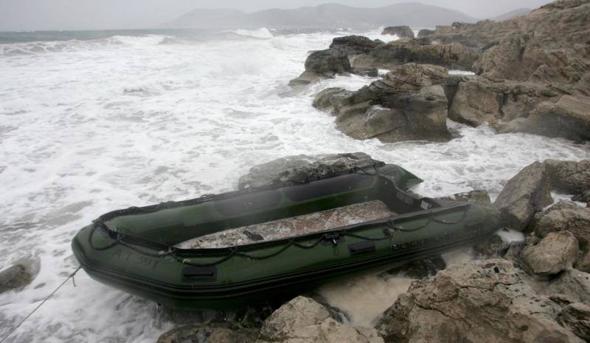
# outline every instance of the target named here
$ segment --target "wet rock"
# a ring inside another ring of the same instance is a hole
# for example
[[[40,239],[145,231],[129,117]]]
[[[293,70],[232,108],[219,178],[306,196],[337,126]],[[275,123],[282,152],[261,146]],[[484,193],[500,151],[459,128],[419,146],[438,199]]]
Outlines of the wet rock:
[[[372,40],[366,37],[362,36],[352,35],[353,36],[338,37],[334,38],[329,48],[332,50],[336,51],[349,57],[362,54],[366,54],[376,47],[384,44],[383,42],[376,40]]]
[[[174,329],[160,336],[157,343],[179,343],[183,342],[200,343],[218,343],[241,342],[247,343],[255,341],[258,335],[258,330],[246,328],[242,328],[234,324],[227,323],[225,324],[189,325]]]
[[[0,271],[0,294],[12,290],[19,290],[30,284],[35,278],[39,272],[40,268],[40,259],[37,257],[27,257],[19,260],[12,264],[11,266]]]
[[[523,273],[507,260],[497,259],[472,262],[461,265],[452,266],[440,272],[432,279],[420,280],[413,283],[407,294],[402,295],[391,308],[387,310],[376,326],[379,332],[387,342],[539,342],[545,341],[558,342],[581,342],[582,340],[556,322],[555,319],[560,310],[559,306],[545,297],[537,295],[527,282]]]
[[[576,195],[572,198],[573,201],[582,202],[587,204],[587,206],[590,206],[590,190],[588,190]]]
[[[590,208],[579,207],[575,203],[563,201],[560,201],[555,205],[540,213],[535,217],[534,230],[537,236],[544,237],[553,232],[563,231],[567,230],[573,234],[583,246],[587,246],[590,241]]]
[[[446,69],[431,65],[406,64],[396,67],[381,80],[377,81],[355,92],[350,92],[338,89],[332,89],[319,93],[314,101],[314,105],[323,110],[331,110],[336,116],[337,127],[346,134],[357,139],[366,139],[377,138],[384,142],[394,142],[408,140],[422,140],[445,141],[451,138],[446,125],[447,109],[447,99],[444,92],[443,85],[447,76]]]
[[[449,111],[449,117],[453,120],[473,126],[478,126],[484,123],[497,124],[497,128],[504,131],[508,130],[504,123],[522,117],[526,117],[536,110],[537,106],[544,101],[557,101],[557,93],[541,85],[532,83],[508,81],[492,81],[483,77],[469,77],[464,81],[459,83],[458,88]]]
[[[413,39],[414,37],[414,33],[412,29],[408,26],[390,26],[383,29],[382,35],[395,35],[399,37],[400,38],[409,38]]]
[[[499,128],[501,132],[526,132],[538,134],[551,137],[561,137],[577,141],[581,141],[590,140],[590,111],[587,110],[590,106],[590,97],[565,95],[561,97],[556,103],[552,102],[542,102],[525,118],[518,118],[519,120],[511,122]]]
[[[575,303],[567,306],[562,310],[558,317],[558,321],[565,327],[568,328],[579,337],[586,341],[590,341],[590,306],[580,303]]]
[[[420,38],[422,38],[429,37],[435,33],[435,31],[434,30],[426,29],[421,29],[418,33],[417,37]]]
[[[305,85],[314,82],[322,78],[330,78],[340,74],[347,74],[353,71],[348,58],[346,55],[331,49],[325,49],[327,50],[316,51],[310,54],[306,60],[305,65],[305,71],[297,78],[290,82],[290,86]]]
[[[329,311],[323,306],[314,300],[309,298],[300,296],[294,299],[282,306],[271,315],[263,324],[258,342],[365,342],[383,342],[374,329],[348,326],[341,323],[332,318]]]
[[[576,161],[547,160],[544,162],[547,167],[553,189],[568,194],[581,194],[585,191],[590,190],[590,160]],[[590,106],[586,109],[590,114]]]
[[[526,229],[533,218],[534,214],[553,202],[550,192],[550,181],[543,163],[535,162],[522,170],[506,184],[494,204],[501,212],[503,222],[508,226],[513,229],[521,231]]]
[[[281,185],[285,186],[299,184],[314,180],[346,174],[356,169],[361,169],[372,170],[377,167],[385,166],[384,162],[372,159],[369,155],[361,152],[345,154],[303,155],[291,156],[274,160],[269,162],[252,167],[246,175],[239,178],[238,189],[258,188],[276,185]]]
[[[452,69],[471,70],[472,66],[479,56],[479,54],[468,48],[460,44],[455,43],[447,44],[429,44],[429,42],[422,39],[415,39],[413,40],[401,40],[392,42],[378,46],[368,53],[351,58],[351,62],[353,66],[378,68],[383,69],[391,69],[398,65],[409,63],[429,64],[441,66]]]
[[[567,269],[571,269],[577,257],[579,249],[578,246],[578,241],[573,234],[568,231],[551,232],[538,243],[534,245],[528,246],[523,250],[522,255],[523,260],[530,270],[535,274],[541,276],[549,276],[557,274]]]

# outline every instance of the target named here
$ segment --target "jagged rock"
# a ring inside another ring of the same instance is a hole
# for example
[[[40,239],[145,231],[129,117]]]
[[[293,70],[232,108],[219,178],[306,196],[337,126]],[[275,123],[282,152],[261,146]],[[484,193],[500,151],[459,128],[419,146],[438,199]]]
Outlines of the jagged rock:
[[[550,185],[549,180],[544,163],[535,162],[522,170],[506,184],[494,204],[501,212],[503,222],[508,226],[513,229],[521,231],[527,228],[535,213],[554,202],[550,193]]]
[[[220,343],[241,342],[246,343],[255,342],[258,335],[258,330],[249,328],[242,328],[234,324],[225,323],[227,324],[188,325],[174,329],[161,335],[156,343],[177,343],[184,342],[207,343]]]
[[[298,184],[313,180],[345,174],[357,168],[371,170],[377,167],[385,166],[384,162],[372,159],[369,155],[361,152],[345,154],[303,155],[291,156],[274,160],[269,162],[252,167],[246,175],[240,177],[238,187],[240,189],[257,188],[280,184],[285,186]]]
[[[347,74],[353,71],[348,57],[344,54],[332,49],[327,49],[325,50],[312,52],[305,61],[305,71],[297,78],[290,82],[291,86],[305,85],[316,81],[322,78],[330,78],[340,74]]]
[[[576,260],[579,250],[578,245],[578,241],[573,234],[568,231],[551,232],[537,244],[525,247],[522,253],[523,260],[530,270],[534,273],[541,276],[549,276],[554,275],[571,268]]]
[[[373,49],[385,43],[377,40],[372,40],[366,37],[362,36],[352,35],[353,36],[338,37],[334,38],[329,48],[336,51],[341,53],[349,57],[356,55],[369,53]]]
[[[590,208],[579,207],[574,203],[562,201],[543,212],[538,214],[535,218],[534,228],[535,232],[538,237],[544,237],[551,232],[565,231],[566,230],[571,232],[583,246],[587,246],[590,242]]]
[[[479,126],[485,122],[493,124],[499,121],[508,122],[520,117],[532,113],[541,102],[555,99],[556,93],[541,85],[524,82],[514,82],[508,81],[494,82],[482,77],[472,77],[459,83],[457,91],[449,111],[449,118],[473,126]]]
[[[321,342],[330,343],[343,342],[374,343],[383,342],[374,329],[368,328],[347,326],[339,322],[332,318],[329,311],[325,307],[314,300],[306,297],[299,296],[282,306],[271,315],[263,324],[258,342]]]
[[[12,290],[19,290],[31,283],[35,278],[39,272],[40,268],[40,258],[31,256],[18,260],[9,267],[0,271],[0,294]]]
[[[417,37],[420,38],[422,38],[429,37],[435,33],[435,31],[434,30],[426,29],[421,29],[418,33]]]
[[[318,93],[315,97],[313,102],[313,106],[318,109],[323,111],[335,113],[339,112],[344,106],[350,106],[350,100],[354,92],[350,91],[340,88],[327,88]]]
[[[560,310],[559,306],[545,297],[539,295],[528,285],[522,272],[507,260],[496,259],[473,262],[452,266],[440,272],[432,279],[420,280],[413,283],[407,294],[400,296],[394,305],[387,310],[376,326],[386,342],[482,342],[579,342],[583,341],[558,324],[555,319]]]
[[[350,92],[339,89],[329,89],[318,94],[314,102],[315,107],[325,110],[331,110],[336,116],[337,127],[346,134],[357,139],[364,139],[377,138],[384,142],[390,142],[421,139],[439,141],[445,141],[451,137],[446,125],[447,109],[447,99],[442,86],[446,79],[447,74],[446,69],[431,65],[406,64],[401,66],[397,66],[382,79],[355,92]]]
[[[472,66],[479,56],[479,54],[458,43],[444,44],[429,44],[429,42],[419,39],[412,40],[400,40],[377,46],[368,53],[351,58],[352,66],[390,69],[398,65],[409,63],[432,64],[454,69],[460,69],[471,70]]]
[[[543,295],[552,296],[558,295],[570,302],[580,302],[588,304],[590,303],[590,274],[574,269],[563,271],[558,277],[547,282],[542,282],[534,286],[536,292]]]
[[[573,332],[579,337],[583,339],[587,342],[590,341],[590,306],[580,303],[575,303],[567,306],[562,310],[558,317],[558,321],[564,326],[568,328]]]
[[[587,190],[590,190],[590,160],[577,161],[572,161],[547,160],[544,162],[547,167],[553,189],[568,194],[580,194]]]
[[[532,111],[528,117],[519,119],[499,127],[501,132],[528,132],[553,137],[561,137],[577,141],[590,140],[590,110],[590,97],[580,96],[570,96],[566,95],[561,97],[556,103],[550,102],[542,102]]]
[[[414,37],[414,33],[412,29],[408,26],[390,26],[383,29],[382,35],[395,35],[399,37],[400,38],[409,38],[413,39]]]

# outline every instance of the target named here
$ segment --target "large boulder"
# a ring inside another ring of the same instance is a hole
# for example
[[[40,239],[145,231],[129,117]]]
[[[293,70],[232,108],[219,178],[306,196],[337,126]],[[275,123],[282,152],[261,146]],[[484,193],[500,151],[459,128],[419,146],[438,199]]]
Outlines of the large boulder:
[[[429,42],[421,39],[413,40],[400,40],[377,46],[367,54],[357,56],[351,59],[352,66],[368,68],[369,67],[389,69],[393,68],[398,65],[409,63],[416,63],[437,65],[452,69],[472,70],[472,66],[479,56],[476,52],[458,43],[444,44],[429,44]]]
[[[19,290],[28,285],[33,281],[39,272],[40,268],[40,258],[31,256],[25,258],[19,259],[10,266],[0,271],[0,294],[12,290]]]
[[[351,36],[338,37],[334,38],[329,48],[332,50],[336,51],[349,57],[362,54],[366,54],[378,46],[385,44],[380,41],[376,40],[372,40],[363,36],[353,35]]]
[[[578,245],[578,241],[573,234],[568,231],[563,231],[559,232],[554,232],[550,233],[535,245],[526,246],[522,253],[522,258],[528,268],[535,274],[541,276],[551,276],[559,273],[567,269],[571,269],[577,258],[579,249]]]
[[[317,342],[334,343],[343,342],[366,343],[378,343],[383,341],[374,329],[370,328],[348,326],[341,323],[333,318],[327,308],[312,299],[306,297],[300,296],[283,305],[264,321],[259,337],[258,342]]]
[[[357,139],[366,139],[377,138],[384,142],[394,142],[408,140],[422,140],[445,141],[451,138],[446,124],[447,112],[447,100],[443,86],[446,80],[447,72],[444,68],[432,65],[422,65],[410,63],[396,67],[383,78],[355,92],[351,92],[338,89],[325,90],[317,95],[313,104],[320,109],[332,111],[336,116],[337,127],[346,134]]]
[[[322,78],[330,78],[340,74],[346,74],[352,72],[352,68],[348,57],[344,54],[334,50],[326,49],[327,50],[316,51],[311,53],[306,60],[305,65],[305,71],[297,78],[290,82],[290,86],[305,85],[314,82]]]
[[[239,178],[238,189],[258,188],[276,185],[280,184],[284,186],[305,183],[309,181],[345,174],[357,169],[371,169],[384,166],[384,162],[372,159],[369,155],[361,152],[341,154],[309,155],[302,155],[290,156],[278,159],[252,167],[246,175]]]
[[[587,246],[590,242],[590,208],[580,207],[574,203],[562,201],[535,216],[534,225],[534,231],[538,237],[546,237],[550,232],[569,231],[574,235],[583,246]]]
[[[238,188],[242,190],[246,189],[296,185],[322,179],[356,172],[367,173],[378,173],[382,176],[388,178],[400,188],[406,190],[422,182],[422,180],[399,166],[373,159],[367,154],[360,152],[352,153],[290,156],[278,159],[252,167],[246,175],[242,176],[239,180]]]
[[[453,120],[473,126],[478,126],[486,122],[492,124],[500,122],[508,122],[521,117],[525,117],[536,110],[537,105],[544,101],[556,100],[557,93],[544,86],[528,82],[499,81],[495,82],[483,77],[471,77],[459,83],[456,93],[452,101],[449,111],[449,117]]]
[[[395,35],[400,38],[410,38],[410,39],[414,38],[414,33],[412,29],[408,26],[388,26],[390,27],[385,27],[383,31],[382,30],[382,35]]]
[[[582,340],[556,322],[560,307],[546,297],[537,295],[527,282],[523,273],[507,260],[493,259],[456,265],[439,272],[433,279],[415,281],[410,288],[407,294],[402,295],[391,308],[387,310],[376,326],[386,342],[482,342],[582,342]]]
[[[551,137],[561,137],[577,141],[581,141],[590,140],[590,107],[590,97],[580,95],[574,96],[564,95],[556,102],[550,102],[550,101],[539,103],[535,109],[529,113],[528,117],[524,117],[504,125],[498,127],[501,132],[526,132],[538,134]]]
[[[544,164],[539,162],[535,162],[522,170],[507,183],[497,198],[494,204],[501,212],[503,223],[513,229],[521,231],[527,228],[536,213],[540,211],[547,206],[553,203],[550,191],[550,181]]]
[[[576,161],[546,160],[545,164],[551,180],[552,188],[558,191],[568,194],[582,194],[586,191],[590,190],[590,160]],[[590,113],[590,106],[588,110]]]

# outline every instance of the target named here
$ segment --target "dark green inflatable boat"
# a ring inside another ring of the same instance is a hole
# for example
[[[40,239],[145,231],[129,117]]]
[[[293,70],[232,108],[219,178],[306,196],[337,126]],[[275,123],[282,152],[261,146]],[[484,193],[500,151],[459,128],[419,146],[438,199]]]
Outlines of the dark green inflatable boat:
[[[296,185],[234,192],[179,202],[165,203],[153,206],[115,211],[102,216],[79,232],[72,242],[74,254],[87,273],[97,280],[170,307],[182,309],[215,308],[231,308],[304,292],[328,280],[385,265],[398,265],[440,253],[459,246],[469,245],[487,237],[498,229],[498,217],[495,210],[479,205],[415,197],[406,190],[421,180],[401,168],[389,165],[369,172],[359,170],[347,174]]]

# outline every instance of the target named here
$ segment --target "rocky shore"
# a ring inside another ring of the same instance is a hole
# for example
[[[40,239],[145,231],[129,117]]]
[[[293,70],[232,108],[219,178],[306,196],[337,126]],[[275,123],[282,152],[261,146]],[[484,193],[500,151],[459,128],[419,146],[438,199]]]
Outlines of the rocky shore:
[[[338,128],[351,137],[358,139],[377,138],[385,142],[419,139],[440,140],[445,137],[444,123],[447,118],[472,126],[477,126],[487,123],[499,132],[525,132],[586,142],[590,137],[590,56],[586,37],[590,31],[590,2],[579,0],[561,0],[546,5],[523,16],[500,22],[487,20],[473,24],[456,23],[451,26],[441,26],[433,30],[422,30],[416,39],[403,27],[389,27],[383,32],[404,38],[388,43],[359,36],[340,37],[335,39],[328,49],[311,53],[305,64],[305,72],[290,85],[299,86],[339,74],[376,75],[378,69],[387,69],[387,73],[382,79],[356,92],[339,89],[328,89],[318,93],[313,106],[335,114]],[[473,71],[473,76],[449,75],[448,70]],[[408,134],[395,134],[397,130]]]
[[[473,260],[449,263],[437,256],[382,273],[378,277],[389,275],[407,275],[415,280],[386,310],[368,325],[360,326],[350,321],[351,313],[327,303],[321,293],[303,294],[276,308],[255,309],[248,314],[229,321],[223,318],[204,324],[182,326],[161,336],[158,342],[456,342],[583,342],[590,339],[590,206],[578,200],[590,191],[590,161],[564,161],[548,160],[529,165],[508,181],[493,203],[502,213],[504,227],[523,232],[525,241],[512,242],[496,236],[472,248]],[[240,188],[297,183],[303,179],[328,177],[364,167],[384,164],[363,153],[288,157],[257,166],[240,179]],[[491,203],[490,198],[484,190],[451,196],[457,200]],[[553,201],[552,192],[568,193],[573,200]]]

